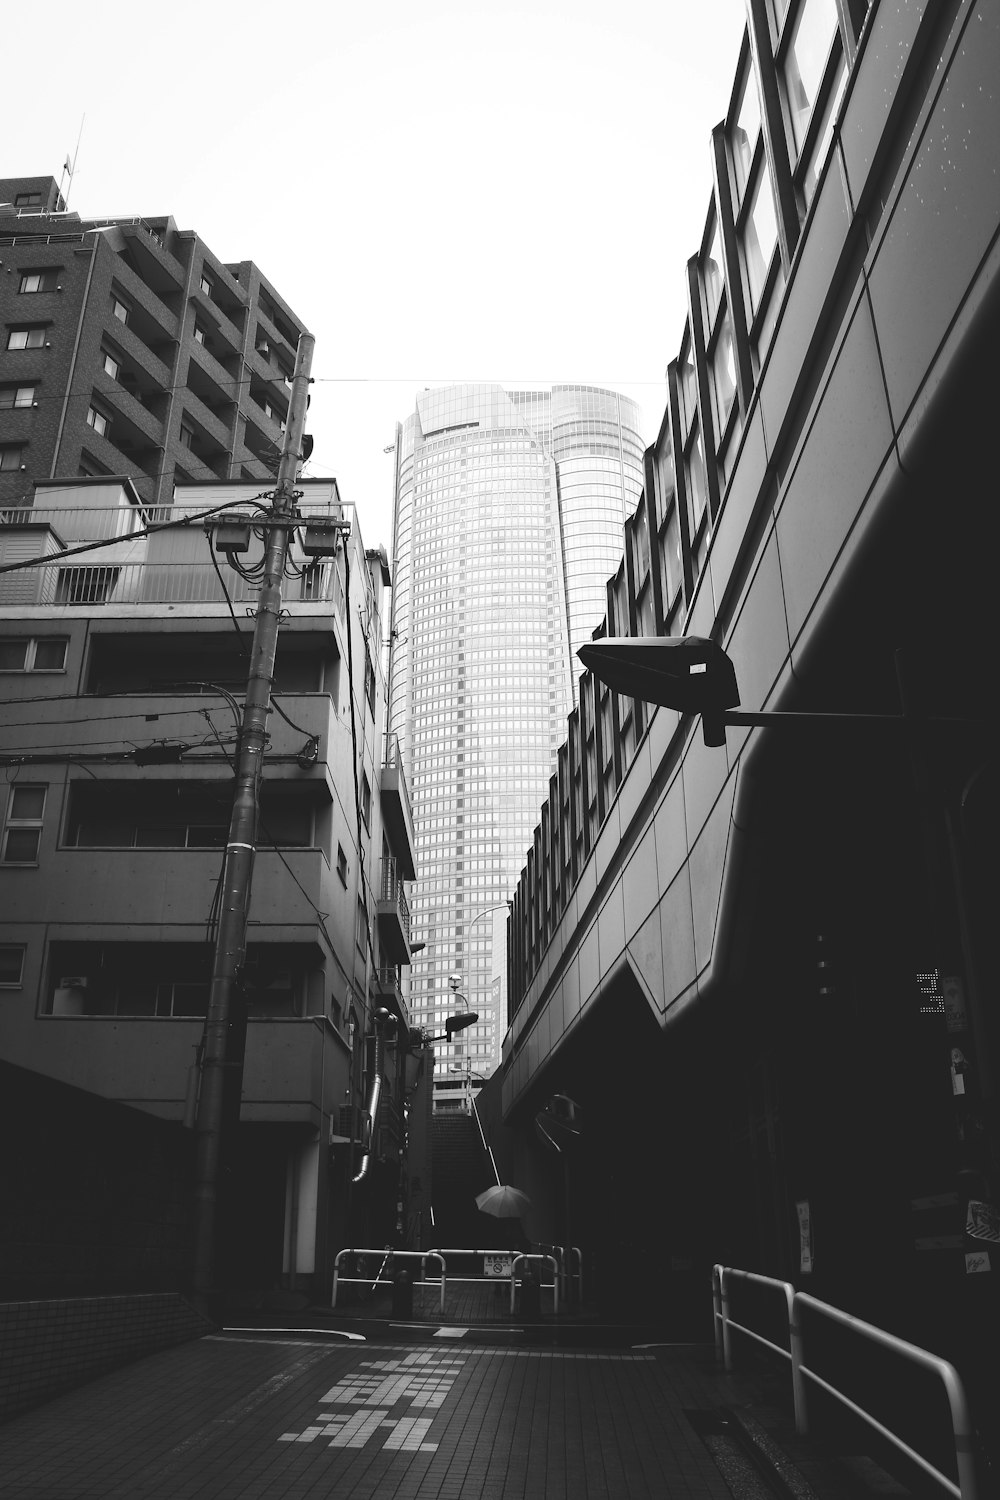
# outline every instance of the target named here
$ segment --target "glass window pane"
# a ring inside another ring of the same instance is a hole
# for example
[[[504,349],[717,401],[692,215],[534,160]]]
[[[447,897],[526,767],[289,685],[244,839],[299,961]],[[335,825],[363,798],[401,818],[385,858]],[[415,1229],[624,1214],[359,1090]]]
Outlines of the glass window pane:
[[[783,71],[794,154],[800,150],[810,115],[821,83],[831,44],[837,30],[836,0],[804,0],[797,15]]]
[[[34,666],[35,671],[58,671],[64,668],[67,642],[61,638],[51,640],[39,640],[36,644]]]
[[[24,671],[26,662],[27,640],[6,640],[0,642],[0,671]]]
[[[691,534],[694,535],[705,511],[708,495],[706,471],[701,432],[696,430],[685,464],[685,472],[688,502],[688,512]]]
[[[738,205],[742,200],[751,170],[754,152],[760,131],[760,112],[758,92],[753,64],[749,61],[740,104],[737,110],[736,123],[731,133],[730,142],[733,160],[735,197]]]
[[[716,426],[716,442],[721,443],[736,389],[735,354],[731,323],[727,312],[722,322],[712,359],[713,409]]]
[[[712,330],[724,287],[724,282],[720,228],[716,218],[709,247],[702,269],[704,287],[706,322],[706,341]]]
[[[45,787],[15,787],[12,793],[8,816],[13,820],[40,819],[44,813]]]
[[[696,409],[696,377],[692,345],[689,337],[685,337],[678,366],[678,396],[682,426],[686,436],[690,428],[692,418]]]
[[[672,607],[682,581],[682,568],[679,524],[677,511],[675,507],[660,539],[661,577],[662,581],[664,614]]]
[[[756,313],[777,240],[777,225],[769,172],[765,162],[758,178],[743,235],[743,245],[749,297],[752,310]]]
[[[8,828],[4,849],[4,860],[8,863],[36,863],[41,830],[36,828]]]
[[[802,179],[803,206],[808,209],[814,195],[832,138],[834,123],[847,78],[846,60],[841,55],[821,124]]]

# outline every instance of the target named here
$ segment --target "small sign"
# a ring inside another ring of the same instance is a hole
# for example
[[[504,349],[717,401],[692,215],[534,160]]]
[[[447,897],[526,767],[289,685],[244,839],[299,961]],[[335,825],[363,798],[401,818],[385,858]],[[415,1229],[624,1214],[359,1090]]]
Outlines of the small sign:
[[[512,1271],[513,1257],[509,1254],[486,1254],[484,1258],[484,1273],[486,1277],[510,1278]]]
[[[807,1199],[796,1202],[800,1244],[800,1274],[810,1274],[813,1270],[813,1238],[810,1205]]]
[[[1000,1245],[1000,1211],[993,1205],[980,1200],[970,1199],[968,1203],[968,1211],[965,1232],[970,1237],[995,1243]]]
[[[982,1273],[991,1271],[991,1265],[988,1250],[972,1252],[967,1252],[965,1257],[966,1274]]]
[[[959,976],[944,976],[940,979],[948,1034],[962,1032],[968,1030],[968,1021],[963,982]]]

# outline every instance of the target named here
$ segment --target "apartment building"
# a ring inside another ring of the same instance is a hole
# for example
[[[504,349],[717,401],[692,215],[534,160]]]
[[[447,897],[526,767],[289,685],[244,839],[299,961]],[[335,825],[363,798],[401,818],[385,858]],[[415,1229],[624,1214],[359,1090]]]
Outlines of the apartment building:
[[[0,1057],[18,1069],[172,1124],[177,1138],[189,1139],[195,1115],[220,882],[262,549],[260,522],[270,494],[259,482],[193,484],[147,500],[130,476],[40,482],[0,514],[0,819]],[[387,738],[382,628],[390,572],[383,549],[365,550],[355,516],[331,480],[299,480],[299,515],[284,587],[241,995],[248,1019],[240,1124],[221,1215],[225,1285],[242,1296],[281,1287],[328,1295],[334,1251],[343,1243],[383,1243],[397,1233],[405,1190],[404,1119],[409,1022],[399,977],[410,956],[407,884],[415,874],[412,817],[400,758]],[[336,556],[329,549],[329,522],[341,524]],[[46,1229],[72,1243],[73,1225]],[[18,1220],[38,1226],[27,1201]]]
[[[0,178],[0,505],[29,504],[34,482],[57,478],[127,476],[144,501],[169,506],[175,485],[274,478],[280,453],[296,347],[305,326],[251,261],[224,264],[193,231],[179,229],[170,216],[89,218],[65,209],[54,178]]]

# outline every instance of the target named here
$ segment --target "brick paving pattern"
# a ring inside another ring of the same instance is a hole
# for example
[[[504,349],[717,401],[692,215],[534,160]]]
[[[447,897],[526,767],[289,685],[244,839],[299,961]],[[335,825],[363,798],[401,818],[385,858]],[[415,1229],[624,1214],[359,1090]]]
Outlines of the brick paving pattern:
[[[599,1500],[664,1500],[730,1500],[730,1491],[683,1411],[719,1400],[717,1382],[683,1351],[626,1352],[476,1347],[459,1339],[393,1344],[371,1342],[342,1345],[262,1334],[215,1336],[149,1357],[12,1421],[0,1431],[0,1496],[12,1500],[302,1500],[334,1495],[345,1500]]]

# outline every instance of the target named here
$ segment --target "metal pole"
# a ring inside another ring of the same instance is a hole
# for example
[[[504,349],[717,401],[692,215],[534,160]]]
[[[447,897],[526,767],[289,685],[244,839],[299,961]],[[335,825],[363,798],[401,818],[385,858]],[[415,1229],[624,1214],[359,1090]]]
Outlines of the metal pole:
[[[229,1144],[239,1119],[246,1032],[246,1007],[239,980],[246,953],[246,927],[250,901],[260,787],[281,605],[281,585],[287,557],[290,525],[294,510],[294,484],[301,458],[314,338],[304,333],[299,339],[289,410],[272,509],[267,520],[264,575],[257,607],[232,809],[223,873],[221,906],[209,1000],[196,1131],[197,1145],[195,1218],[194,1297],[199,1310],[208,1315],[216,1280],[218,1201],[224,1146]]]

